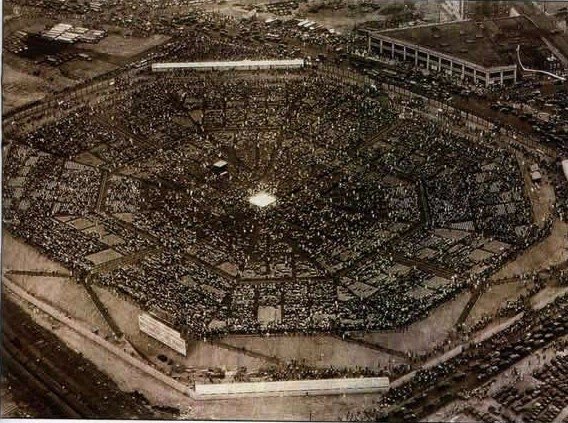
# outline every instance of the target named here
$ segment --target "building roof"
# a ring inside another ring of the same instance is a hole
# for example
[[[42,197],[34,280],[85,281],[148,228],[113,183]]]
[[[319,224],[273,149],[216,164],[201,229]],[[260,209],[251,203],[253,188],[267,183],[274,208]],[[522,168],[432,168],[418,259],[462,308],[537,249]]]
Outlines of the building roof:
[[[220,168],[224,167],[228,165],[228,162],[224,160],[218,160],[212,165],[215,167]]]
[[[231,383],[209,384],[195,384],[195,393],[197,398],[210,398],[230,396],[283,395],[294,393],[294,392],[302,394],[309,392],[316,395],[319,391],[324,393],[333,392],[341,392],[345,393],[383,391],[388,389],[389,385],[389,379],[385,377],[372,377],[368,378],[319,379],[311,380],[273,381]]]
[[[532,64],[541,59],[539,51],[547,48],[541,39],[542,31],[524,16],[490,19],[482,22],[464,21],[413,27],[375,32],[377,34],[389,37],[405,43],[417,45],[479,65],[486,68],[512,65],[516,64],[516,48],[519,43],[522,47],[523,61]]]
[[[291,59],[287,60],[254,60],[207,62],[188,62],[156,63],[152,64],[152,69],[156,70],[163,69],[227,69],[229,68],[240,69],[280,67],[302,67],[304,63],[303,59]]]

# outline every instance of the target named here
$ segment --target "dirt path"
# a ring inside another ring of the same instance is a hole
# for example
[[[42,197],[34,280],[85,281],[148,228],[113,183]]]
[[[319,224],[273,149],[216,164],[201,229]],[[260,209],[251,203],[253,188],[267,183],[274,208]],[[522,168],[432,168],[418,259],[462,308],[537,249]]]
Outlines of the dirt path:
[[[160,413],[153,409],[143,397],[123,392],[116,384],[82,356],[64,344],[55,336],[32,320],[21,307],[4,295],[2,301],[3,358],[18,369],[19,378],[23,378],[22,370],[23,366],[14,362],[14,358],[10,359],[9,354],[4,357],[4,347],[11,349],[19,362],[24,363],[26,358],[38,369],[31,375],[38,380],[49,380],[48,388],[56,388],[67,393],[61,400],[56,400],[45,391],[39,385],[30,398],[25,391],[19,391],[18,401],[23,404],[30,404],[35,417],[45,417],[59,418],[68,416],[65,403],[69,403],[80,412],[80,416],[88,418],[171,418],[176,416],[172,413]],[[36,403],[48,405],[46,407],[36,407]]]
[[[562,263],[568,259],[568,224],[557,220],[554,222],[550,236],[526,250],[515,260],[509,263],[491,277],[495,280],[517,276],[526,273],[539,270]]]

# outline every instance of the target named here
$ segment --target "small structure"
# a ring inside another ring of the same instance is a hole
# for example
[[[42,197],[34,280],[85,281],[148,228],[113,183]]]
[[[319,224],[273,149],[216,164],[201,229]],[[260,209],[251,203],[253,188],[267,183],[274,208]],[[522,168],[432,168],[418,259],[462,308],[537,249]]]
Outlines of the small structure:
[[[538,164],[532,164],[530,168],[531,174],[531,178],[533,182],[540,182],[542,178],[542,175],[539,168]]]
[[[228,164],[229,163],[224,160],[219,160],[213,164],[213,172],[217,175],[223,175],[227,173],[228,173]]]
[[[106,31],[90,29],[82,27],[75,27],[72,25],[63,23],[59,23],[51,28],[40,33],[42,38],[52,41],[58,41],[63,43],[72,44],[77,42],[96,43],[106,36]]]
[[[542,173],[541,175],[540,171],[533,171],[535,172],[531,172],[531,178],[533,182],[540,182],[542,178]]]

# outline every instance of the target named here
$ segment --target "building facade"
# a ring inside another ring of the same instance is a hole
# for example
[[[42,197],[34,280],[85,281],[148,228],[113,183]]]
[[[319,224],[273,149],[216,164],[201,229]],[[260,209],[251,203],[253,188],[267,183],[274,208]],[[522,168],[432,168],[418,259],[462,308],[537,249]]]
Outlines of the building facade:
[[[368,32],[368,53],[388,57],[395,60],[414,63],[417,68],[423,68],[431,71],[440,72],[460,79],[466,82],[488,86],[494,84],[508,84],[517,82],[517,64],[501,66],[486,67],[461,58],[391,37],[386,33]]]
[[[440,4],[440,10],[441,14],[440,17],[442,21],[452,21],[461,20],[465,19],[465,0],[443,0]]]

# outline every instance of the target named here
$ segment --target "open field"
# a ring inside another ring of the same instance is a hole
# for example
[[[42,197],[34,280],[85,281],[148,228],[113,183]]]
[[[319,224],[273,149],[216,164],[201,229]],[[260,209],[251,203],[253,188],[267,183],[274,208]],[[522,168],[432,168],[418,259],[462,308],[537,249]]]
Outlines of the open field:
[[[92,418],[170,418],[176,415],[171,409],[163,412],[154,408],[139,394],[121,389],[107,376],[83,356],[79,350],[66,346],[52,333],[58,325],[52,321],[50,326],[43,327],[35,321],[41,314],[37,308],[31,309],[7,288],[2,294],[2,374],[0,393],[2,400],[2,418],[13,417],[37,417],[62,419],[72,411],[75,417]]]
[[[88,51],[92,51],[97,53],[124,58],[135,56],[151,48],[166,42],[170,38],[162,35],[156,35],[146,38],[134,37],[111,34],[96,44],[79,44],[78,47]]]
[[[87,80],[96,76],[115,70],[118,67],[112,63],[101,60],[86,61],[80,60],[75,60],[64,64],[59,68],[69,77],[78,80]]]
[[[405,2],[401,0],[386,0],[379,3],[369,3],[362,5],[360,1],[354,0],[335,1],[323,0],[312,0],[308,2],[300,3],[298,8],[290,10],[289,14],[285,16],[286,20],[293,17],[300,19],[309,19],[330,28],[346,33],[361,24],[370,21],[384,21],[396,14],[404,11],[404,3],[414,4],[416,11],[424,16],[425,20],[432,21],[438,17],[436,4],[432,1],[423,1]],[[227,15],[241,18],[250,14],[253,9],[259,10],[263,4],[272,3],[259,0],[247,0],[241,1],[230,0],[223,2],[207,3],[201,4],[202,8]],[[259,12],[259,18],[264,19],[270,16],[275,16],[273,13]]]
[[[116,358],[113,354],[101,347],[78,332],[65,325],[60,324],[53,318],[17,296],[11,296],[15,303],[24,309],[32,318],[35,323],[50,331],[69,348],[81,354],[86,359],[92,363],[102,372],[113,380],[122,391],[129,392],[137,391],[143,393],[153,404],[162,405],[178,406],[187,398],[176,391],[156,384],[155,379],[150,378],[143,372]]]
[[[30,293],[72,316],[91,328],[100,332],[101,336],[111,335],[111,330],[89,297],[83,286],[71,278],[49,276],[40,274],[44,272],[56,272],[70,275],[69,271],[38,252],[36,250],[10,235],[7,231],[3,231],[2,241],[3,245],[2,254],[3,274],[10,270],[17,271],[30,271],[30,274],[8,274],[9,279]]]
[[[45,90],[45,85],[41,78],[30,75],[25,73],[5,64],[3,67],[3,87],[2,96],[3,110],[6,111],[24,104],[38,100],[44,97],[47,93]]]

